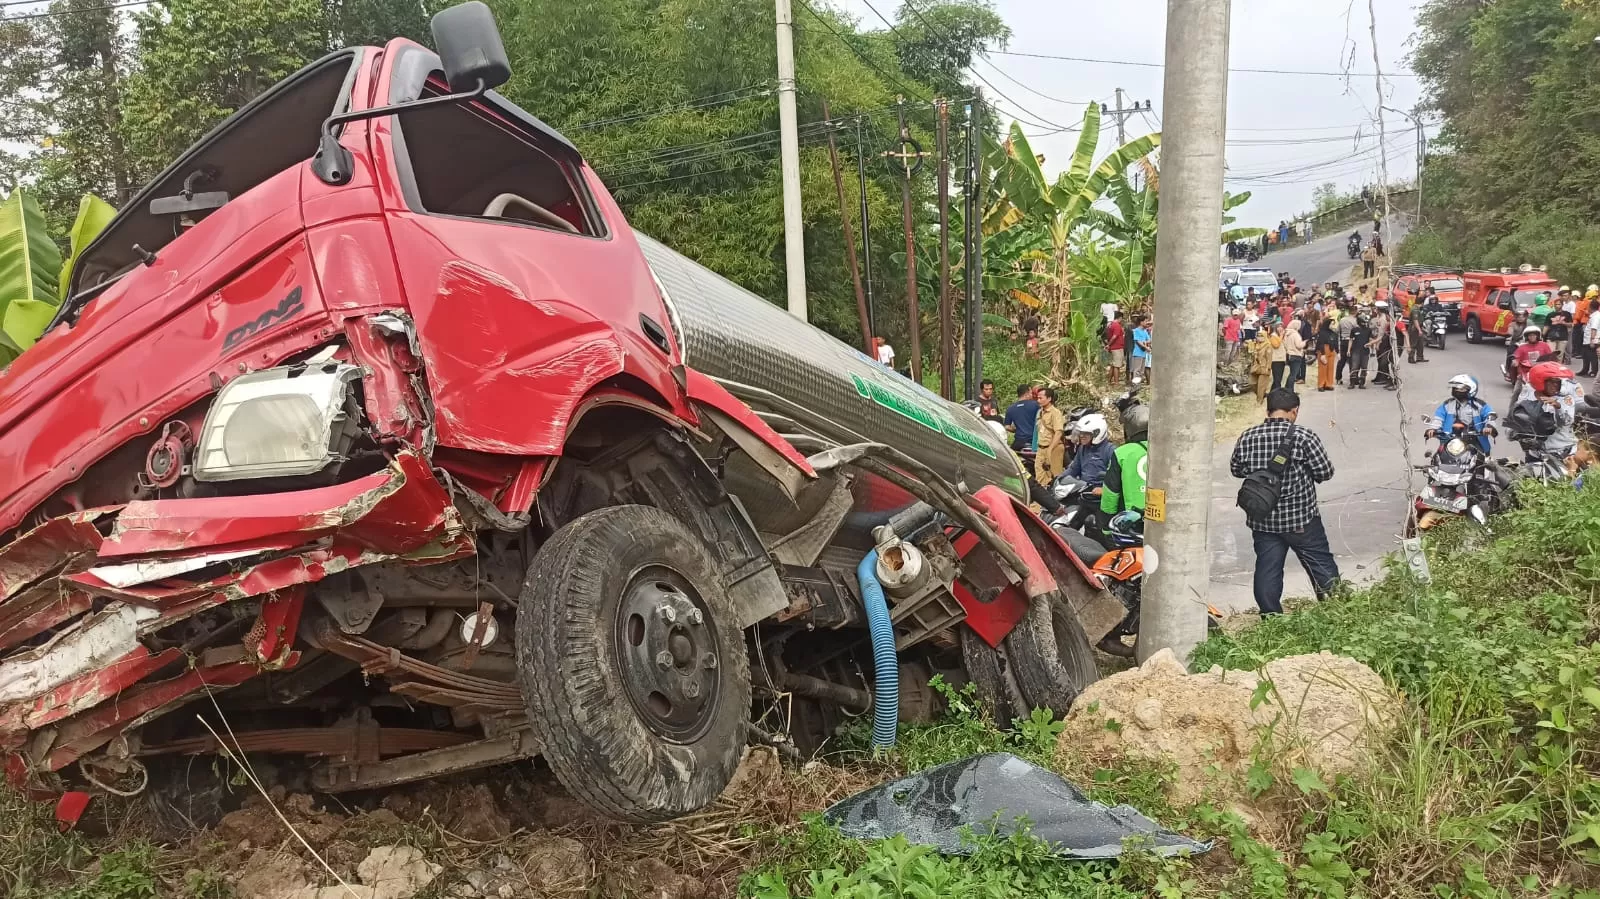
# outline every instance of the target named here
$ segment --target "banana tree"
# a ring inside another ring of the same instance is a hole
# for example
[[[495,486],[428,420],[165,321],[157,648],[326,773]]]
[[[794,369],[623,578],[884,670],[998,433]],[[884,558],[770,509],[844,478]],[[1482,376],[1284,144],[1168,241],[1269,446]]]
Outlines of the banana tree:
[[[73,266],[80,252],[109,222],[116,212],[109,204],[92,195],[85,195],[80,202],[79,211],[68,237],[70,250],[64,261],[56,242],[46,230],[44,215],[36,199],[19,185],[0,205],[0,369],[6,366],[39,339],[64,298]]]
[[[1136,189],[1126,177],[1118,177],[1108,185],[1106,193],[1115,206],[1115,211],[1099,208],[1090,209],[1085,216],[1085,223],[1095,232],[1117,241],[1130,243],[1137,242],[1142,245],[1146,267],[1153,268],[1156,249],[1159,201],[1159,173],[1148,161],[1140,160],[1146,175],[1144,186]],[[1224,194],[1219,244],[1261,236],[1266,233],[1263,228],[1226,228],[1237,220],[1227,213],[1248,201],[1252,195],[1247,191],[1240,194]]]
[[[1083,241],[1072,258],[1075,299],[1098,304],[1114,303],[1126,309],[1137,308],[1149,298],[1154,283],[1146,275],[1146,258],[1143,244],[1137,240],[1114,246],[1103,239]]]
[[[1087,104],[1077,146],[1067,166],[1052,182],[1044,173],[1042,162],[1018,124],[1012,123],[1006,143],[990,150],[990,165],[995,171],[993,183],[998,194],[986,210],[984,228],[986,234],[998,233],[1029,219],[1045,222],[1051,242],[1050,278],[1041,298],[1048,313],[1050,331],[1061,340],[1055,359],[1056,376],[1060,377],[1069,360],[1070,333],[1071,274],[1069,260],[1072,235],[1113,181],[1122,180],[1122,172],[1159,146],[1160,134],[1144,135],[1113,150],[1096,166],[1094,156],[1100,136],[1100,111],[1097,104]]]

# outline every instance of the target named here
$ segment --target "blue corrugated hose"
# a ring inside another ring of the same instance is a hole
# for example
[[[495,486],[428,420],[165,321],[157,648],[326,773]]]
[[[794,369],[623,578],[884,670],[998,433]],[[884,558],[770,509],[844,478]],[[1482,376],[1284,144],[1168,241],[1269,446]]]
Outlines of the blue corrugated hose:
[[[898,663],[895,637],[883,589],[874,571],[879,556],[875,549],[865,556],[856,570],[868,621],[873,649],[875,674],[874,685],[874,701],[873,748],[893,747],[896,743],[898,718]]]

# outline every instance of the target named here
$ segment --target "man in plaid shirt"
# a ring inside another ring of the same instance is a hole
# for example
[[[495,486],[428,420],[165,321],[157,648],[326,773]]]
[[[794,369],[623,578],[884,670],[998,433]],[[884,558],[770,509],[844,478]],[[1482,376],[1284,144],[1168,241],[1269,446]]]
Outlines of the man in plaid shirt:
[[[1292,428],[1295,434],[1289,461],[1283,475],[1278,503],[1263,520],[1246,519],[1252,533],[1256,560],[1253,583],[1255,601],[1263,615],[1280,613],[1284,566],[1289,550],[1293,551],[1307,572],[1319,599],[1325,598],[1340,577],[1319,512],[1315,484],[1329,480],[1335,471],[1323,445],[1316,433],[1295,426],[1300,403],[1298,395],[1290,389],[1277,389],[1267,394],[1267,421],[1246,430],[1240,437],[1231,455],[1230,470],[1237,479],[1265,469]]]

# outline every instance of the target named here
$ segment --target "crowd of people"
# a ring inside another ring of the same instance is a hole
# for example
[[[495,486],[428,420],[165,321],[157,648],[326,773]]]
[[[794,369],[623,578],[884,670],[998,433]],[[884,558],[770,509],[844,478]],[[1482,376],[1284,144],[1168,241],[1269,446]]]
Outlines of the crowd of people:
[[[1291,281],[1281,291],[1259,294],[1252,289],[1241,304],[1226,312],[1218,328],[1223,345],[1219,358],[1227,365],[1242,355],[1249,361],[1249,373],[1258,402],[1264,402],[1268,393],[1276,388],[1297,391],[1308,379],[1315,362],[1317,391],[1330,391],[1341,385],[1351,389],[1365,389],[1375,362],[1372,384],[1394,390],[1397,383],[1396,359],[1403,348],[1409,363],[1427,363],[1425,335],[1432,315],[1443,311],[1437,295],[1430,287],[1409,310],[1394,309],[1387,300],[1373,298],[1364,284],[1352,293],[1334,281],[1307,292]]]

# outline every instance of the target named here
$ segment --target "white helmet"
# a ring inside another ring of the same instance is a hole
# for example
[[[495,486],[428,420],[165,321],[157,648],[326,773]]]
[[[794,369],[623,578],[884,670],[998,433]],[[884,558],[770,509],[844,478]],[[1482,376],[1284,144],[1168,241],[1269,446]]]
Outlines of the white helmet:
[[[1530,324],[1523,329],[1522,336],[1525,337],[1531,334],[1542,336],[1542,331],[1540,327],[1536,325]]]
[[[1010,441],[1010,434],[1006,429],[1005,425],[992,419],[985,419],[985,423],[991,430],[997,439],[1003,443],[1009,445]]]
[[[1109,426],[1105,417],[1098,413],[1090,413],[1081,417],[1074,422],[1071,429],[1073,434],[1090,434],[1092,444],[1099,444],[1105,441],[1109,434]]]
[[[1470,374],[1458,374],[1450,379],[1448,383],[1453,396],[1457,394],[1457,389],[1466,391],[1465,399],[1475,399],[1479,389],[1479,381]]]

